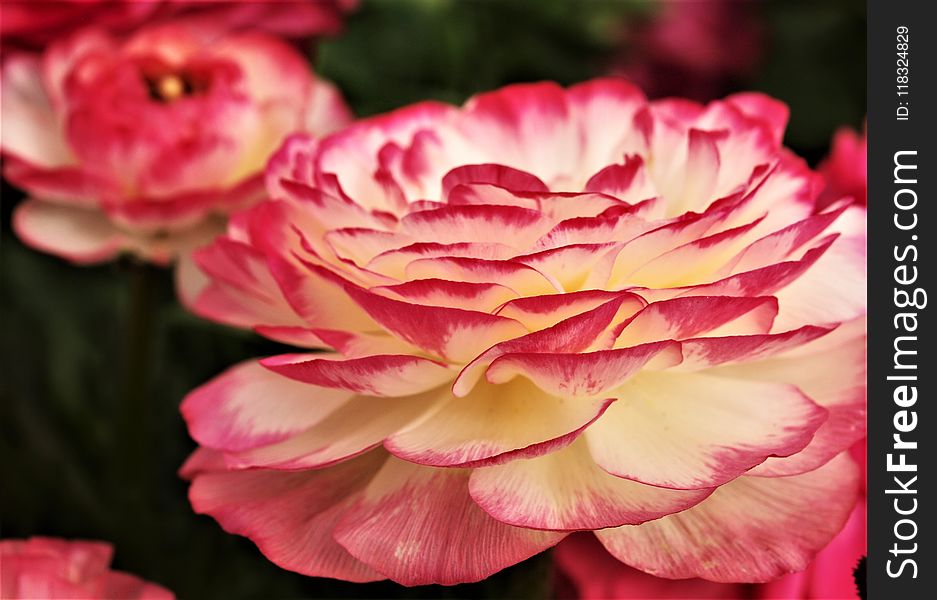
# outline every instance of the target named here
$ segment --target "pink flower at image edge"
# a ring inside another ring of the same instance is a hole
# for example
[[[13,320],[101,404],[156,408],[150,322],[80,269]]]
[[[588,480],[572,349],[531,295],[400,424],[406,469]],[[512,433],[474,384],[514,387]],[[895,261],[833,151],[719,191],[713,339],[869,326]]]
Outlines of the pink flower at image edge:
[[[35,598],[73,600],[79,598],[91,600],[173,600],[174,594],[162,587],[126,573],[109,569],[114,550],[108,543],[87,541],[70,541],[52,538],[35,537],[25,540],[0,540],[0,596],[5,599],[31,599]]]

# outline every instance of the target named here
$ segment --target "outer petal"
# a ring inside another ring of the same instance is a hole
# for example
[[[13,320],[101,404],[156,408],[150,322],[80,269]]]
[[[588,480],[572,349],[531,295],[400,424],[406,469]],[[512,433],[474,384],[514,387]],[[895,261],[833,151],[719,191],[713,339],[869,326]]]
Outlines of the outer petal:
[[[182,403],[181,410],[193,437],[207,447],[232,451],[244,450],[272,443],[284,439],[317,423],[351,398],[352,393],[341,389],[330,389],[295,381],[266,369],[254,359],[239,364],[190,393]]]
[[[686,509],[707,497],[712,490],[677,490],[648,486],[608,474],[594,463],[583,441],[578,440],[566,448],[528,460],[516,460],[500,465],[476,469],[472,474],[470,488],[472,498],[486,511],[500,521],[523,527],[557,530],[594,529],[644,522]]]
[[[304,324],[279,289],[262,253],[246,243],[227,238],[220,238],[210,245],[194,251],[191,255],[192,265],[187,265],[187,258],[180,268],[186,271],[180,275],[182,297],[187,306],[198,315],[225,323],[246,328],[261,325],[299,326]]]
[[[406,426],[428,410],[439,399],[440,391],[436,391],[403,398],[383,398],[364,396],[354,397],[308,429],[281,442],[237,453],[227,453],[224,458],[227,466],[233,468],[263,467],[288,470],[326,467],[358,455],[377,446],[395,432]]]
[[[709,498],[691,509],[647,523],[596,532],[603,545],[620,560],[651,574],[672,578],[700,577],[714,581],[737,582],[764,582],[807,567],[813,557],[843,526],[855,502],[858,480],[858,468],[848,456],[842,455],[821,468],[801,475],[779,478],[742,477],[717,489]]]
[[[60,256],[74,263],[85,264],[100,262],[110,259],[120,252],[126,243],[126,236],[120,231],[98,211],[49,203],[35,200],[28,200],[18,206],[13,217],[13,226],[18,236],[31,246],[46,252]]]
[[[404,585],[449,584],[477,581],[556,544],[564,535],[512,527],[490,517],[471,500],[468,493],[468,473],[461,470],[424,467],[391,458],[371,482],[355,505],[345,512],[334,533],[335,538],[349,553],[381,573]]]
[[[766,462],[752,470],[751,474],[765,476],[787,476],[815,469],[866,435],[866,340],[862,327],[864,319],[856,323],[845,324],[835,331],[805,346],[766,360],[716,368],[711,372],[730,377],[756,380],[784,382],[795,385],[815,402],[829,411],[829,418],[817,431],[811,442],[803,451],[786,458],[769,458]],[[831,364],[838,371],[835,377],[830,376]],[[859,326],[858,334],[853,332]]]
[[[799,278],[777,293],[780,309],[776,328],[789,328],[808,323],[819,324],[844,321],[865,314],[867,277],[866,270],[866,234],[848,230]],[[846,211],[834,227],[841,226],[864,230],[866,213],[864,209],[853,207]],[[817,298],[824,299],[818,303]]]
[[[380,580],[382,575],[355,559],[331,539],[331,534],[350,497],[364,488],[383,463],[384,457],[379,451],[329,469],[291,473],[262,470],[202,473],[196,476],[189,491],[189,497],[195,512],[212,515],[226,531],[250,537],[270,560],[284,568],[312,576],[331,577],[359,582]]]
[[[859,598],[854,572],[861,558],[867,555],[867,508],[865,498],[860,498],[846,525],[831,543],[818,554],[807,570],[790,574],[778,580],[773,581],[759,587],[756,598],[767,600],[794,600],[852,599]]]
[[[641,373],[617,392],[622,401],[614,405],[584,434],[592,455],[600,466],[614,475],[669,488],[689,489],[717,486],[732,480],[772,455],[788,456],[804,448],[826,417],[826,411],[812,402],[793,386],[720,378],[701,374]]]

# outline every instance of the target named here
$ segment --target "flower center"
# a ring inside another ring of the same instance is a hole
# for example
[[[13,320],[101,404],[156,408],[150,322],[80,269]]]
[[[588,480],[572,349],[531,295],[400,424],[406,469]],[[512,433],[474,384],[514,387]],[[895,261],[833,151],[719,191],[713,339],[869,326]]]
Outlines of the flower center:
[[[191,96],[205,88],[205,84],[184,73],[167,73],[154,76],[146,76],[145,78],[150,98],[157,102],[168,104],[185,97]]]

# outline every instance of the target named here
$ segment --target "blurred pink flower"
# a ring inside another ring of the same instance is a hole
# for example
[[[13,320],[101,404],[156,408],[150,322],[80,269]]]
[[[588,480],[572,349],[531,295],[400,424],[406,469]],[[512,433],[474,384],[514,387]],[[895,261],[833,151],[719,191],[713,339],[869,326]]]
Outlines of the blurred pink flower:
[[[763,94],[743,93],[704,105],[684,100],[648,101],[639,89],[624,80],[602,79],[564,88],[548,83],[514,85],[475,96],[461,108],[427,101],[360,122],[320,140],[292,136],[267,165],[268,200],[230,218],[227,234],[194,254],[201,271],[180,279],[180,295],[199,315],[256,331],[300,348],[294,353],[240,363],[191,393],[181,406],[191,434],[202,445],[185,467],[193,508],[216,518],[226,530],[248,536],[278,565],[307,574],[359,581],[389,578],[407,585],[475,581],[554,545],[573,530],[590,530],[617,559],[651,574],[761,583],[804,568],[844,524],[855,502],[858,470],[843,452],[865,433],[865,210],[842,203],[814,215],[819,177],[781,144],[788,108]]]
[[[818,211],[847,195],[855,202],[862,205],[867,205],[867,137],[864,130],[862,135],[851,129],[844,127],[837,130],[833,137],[830,154],[819,166],[818,170],[824,177],[826,186],[818,200]]]
[[[112,546],[104,542],[81,541],[68,541],[54,538],[34,537],[27,540],[0,540],[0,597],[5,599],[128,600],[172,600],[175,596],[163,587],[147,582],[127,573],[109,570],[113,552]]]
[[[680,96],[701,100],[708,100],[723,95],[757,66],[762,53],[764,33],[757,17],[758,0],[662,0],[653,4],[654,13],[645,20],[635,20],[627,25],[625,31],[626,48],[615,71],[631,79],[643,87],[651,97]]]
[[[239,33],[219,36],[199,27],[170,24],[140,30],[124,42],[92,28],[52,44],[41,56],[21,52],[8,57],[2,67],[2,126],[0,149],[5,159],[4,176],[31,195],[14,213],[14,229],[27,244],[79,263],[103,261],[125,249],[160,264],[219,229],[226,212],[254,201],[263,194],[262,171],[267,159],[289,132],[300,130],[320,136],[348,123],[351,116],[334,86],[313,76],[303,56],[279,39],[259,33]]]
[[[340,31],[344,14],[357,6],[357,0],[279,0],[275,1],[235,0],[44,0],[3,2],[0,7],[0,40],[7,50],[14,48],[38,49],[81,28],[91,25],[115,33],[128,33],[139,27],[173,19],[183,19],[228,30],[252,29],[292,38],[334,34]]]

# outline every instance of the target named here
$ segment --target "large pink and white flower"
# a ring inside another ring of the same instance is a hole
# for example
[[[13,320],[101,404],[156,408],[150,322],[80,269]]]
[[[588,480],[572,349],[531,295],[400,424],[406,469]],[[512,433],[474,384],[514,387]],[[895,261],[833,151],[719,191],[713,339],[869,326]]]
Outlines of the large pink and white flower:
[[[462,108],[427,102],[363,121],[320,141],[294,137],[270,160],[266,183],[272,199],[232,218],[227,235],[195,254],[202,272],[182,279],[181,295],[196,313],[303,348],[330,348],[245,361],[191,393],[181,406],[191,433],[201,446],[183,469],[195,511],[212,515],[226,530],[250,537],[276,564],[301,573],[360,581],[388,578],[407,585],[476,581],[556,544],[572,530],[592,531],[618,560],[662,577],[762,582],[802,568],[844,525],[855,500],[856,466],[841,453],[864,433],[864,209],[843,202],[815,214],[814,203],[822,181],[781,144],[787,107],[758,93],[739,94],[704,106],[681,100],[648,102],[639,90],[622,80],[597,80],[565,89],[549,83],[516,85],[474,97]]]
[[[306,36],[336,34],[341,28],[344,14],[357,6],[357,0],[277,0],[273,2],[250,0],[45,0],[35,1],[4,2],[0,9],[0,43],[8,50],[12,47],[38,49],[57,39],[67,36],[91,23],[114,33],[126,33],[147,24],[183,19],[193,23],[206,24],[228,30],[248,29],[265,31],[277,35],[298,38]]]
[[[113,554],[113,546],[102,542],[80,541],[68,541],[54,538],[34,537],[26,540],[0,540],[0,596],[5,599],[45,599],[172,600],[175,596],[163,587],[144,581],[133,575],[109,569]]]
[[[2,132],[0,146],[5,160],[4,175],[32,197],[16,209],[13,227],[27,244],[82,264],[105,260],[126,249],[159,263],[223,227],[223,215],[257,200],[263,195],[262,172],[267,159],[289,133],[300,129],[320,136],[347,123],[351,116],[333,85],[312,75],[302,55],[278,39],[259,33],[220,35],[199,27],[168,25],[144,29],[123,42],[93,28],[54,44],[42,55],[16,54],[5,59],[2,72]]]

